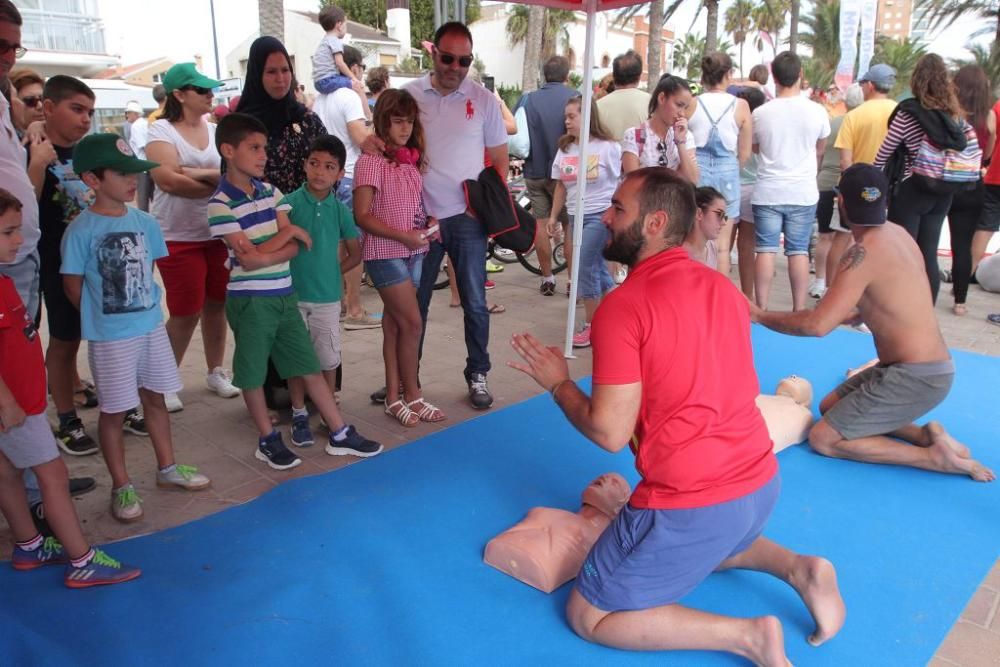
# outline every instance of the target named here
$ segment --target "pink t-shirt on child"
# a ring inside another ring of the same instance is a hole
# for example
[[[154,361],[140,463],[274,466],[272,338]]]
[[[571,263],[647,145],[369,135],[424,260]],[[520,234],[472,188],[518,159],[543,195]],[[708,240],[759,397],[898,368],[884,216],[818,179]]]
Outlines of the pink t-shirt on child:
[[[381,155],[371,155],[366,153],[359,158],[355,166],[353,188],[372,187],[375,191],[369,212],[393,230],[407,231],[426,227],[427,218],[422,201],[422,177],[415,165],[394,163]],[[407,258],[427,251],[428,246],[413,250],[398,241],[366,232],[362,245],[362,260],[373,260]]]

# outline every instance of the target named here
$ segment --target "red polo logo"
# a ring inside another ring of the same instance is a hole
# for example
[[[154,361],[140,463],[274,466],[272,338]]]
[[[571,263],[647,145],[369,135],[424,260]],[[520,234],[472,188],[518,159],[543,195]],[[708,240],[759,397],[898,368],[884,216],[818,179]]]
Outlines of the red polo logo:
[[[467,120],[471,120],[474,115],[474,108],[473,104],[471,100],[466,100],[466,116]]]

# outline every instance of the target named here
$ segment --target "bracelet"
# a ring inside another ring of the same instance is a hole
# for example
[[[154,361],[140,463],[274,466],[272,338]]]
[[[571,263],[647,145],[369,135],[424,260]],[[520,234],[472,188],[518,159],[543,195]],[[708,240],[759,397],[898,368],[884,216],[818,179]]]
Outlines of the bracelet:
[[[550,389],[550,393],[553,399],[553,400],[557,402],[556,397],[557,391],[566,383],[573,383],[572,379],[568,378],[557,383]]]

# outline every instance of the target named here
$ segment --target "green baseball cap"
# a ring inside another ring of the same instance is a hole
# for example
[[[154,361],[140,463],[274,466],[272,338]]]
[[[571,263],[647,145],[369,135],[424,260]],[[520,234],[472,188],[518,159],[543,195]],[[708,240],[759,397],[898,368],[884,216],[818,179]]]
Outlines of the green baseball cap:
[[[189,86],[212,89],[222,86],[223,82],[208,77],[198,71],[194,62],[174,64],[163,76],[162,83],[167,93]]]
[[[136,158],[132,150],[124,139],[117,134],[109,133],[99,133],[86,136],[77,143],[73,151],[73,167],[76,173],[80,175],[98,168],[110,169],[125,174],[142,173],[159,166],[159,163]]]

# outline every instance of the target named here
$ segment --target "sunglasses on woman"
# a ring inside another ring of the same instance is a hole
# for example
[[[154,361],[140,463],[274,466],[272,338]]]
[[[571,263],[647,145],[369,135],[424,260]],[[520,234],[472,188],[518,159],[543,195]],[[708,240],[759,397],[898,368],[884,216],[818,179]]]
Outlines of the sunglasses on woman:
[[[42,96],[27,96],[20,99],[26,107],[34,108],[40,105],[42,101]]]
[[[728,222],[729,217],[726,211],[719,209],[709,210],[708,212],[715,214],[724,224]]]
[[[465,68],[470,67],[473,62],[473,56],[469,55],[463,56],[457,56],[440,51],[438,52],[441,63],[445,65],[452,65],[457,60],[460,67]]]
[[[658,161],[658,165],[662,167],[668,166],[667,153],[667,145],[663,140],[659,140],[656,146],[657,151],[660,153]]]
[[[190,91],[194,92],[199,95],[205,95],[214,93],[213,89],[209,88],[205,88],[196,86],[186,86],[181,88],[181,90]]]

